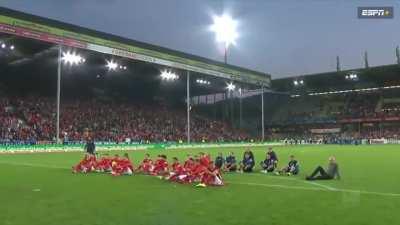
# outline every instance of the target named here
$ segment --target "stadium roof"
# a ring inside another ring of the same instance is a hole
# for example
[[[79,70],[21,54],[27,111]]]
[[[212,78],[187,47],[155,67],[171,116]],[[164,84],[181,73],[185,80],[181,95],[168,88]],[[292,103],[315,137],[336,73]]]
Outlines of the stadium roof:
[[[114,35],[101,32],[61,22],[0,7],[0,32],[62,45],[72,47],[91,50],[104,53],[166,66],[167,67],[182,69],[215,76],[250,84],[263,85],[270,88],[271,75],[227,64],[201,57],[133,40]]]
[[[367,68],[363,68],[341,71],[337,72],[337,71],[332,72],[304,75],[288,78],[278,79],[272,80],[272,86],[274,91],[290,93],[291,94],[300,94],[316,92],[323,92],[345,90],[380,87],[400,85],[400,66],[396,64],[388,65]],[[345,78],[351,74],[355,74],[358,76],[356,80],[347,79]],[[303,85],[295,85],[294,81],[303,80]]]

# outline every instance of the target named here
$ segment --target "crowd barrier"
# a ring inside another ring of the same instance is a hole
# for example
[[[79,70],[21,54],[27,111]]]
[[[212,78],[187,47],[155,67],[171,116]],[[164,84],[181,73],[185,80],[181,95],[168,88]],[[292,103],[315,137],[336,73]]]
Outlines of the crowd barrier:
[[[167,144],[163,143],[151,144],[115,144],[111,143],[105,144],[96,144],[96,151],[112,151],[119,150],[123,151],[138,150],[148,150],[155,149],[159,150],[168,149],[180,149],[203,148],[208,148],[241,147],[254,147],[276,145],[280,145],[280,142],[243,142],[239,143],[204,143],[182,144],[169,143]],[[30,152],[63,152],[84,151],[84,146],[83,142],[82,144],[71,144],[67,145],[59,144],[47,144],[25,145],[0,145],[0,153],[7,153]]]

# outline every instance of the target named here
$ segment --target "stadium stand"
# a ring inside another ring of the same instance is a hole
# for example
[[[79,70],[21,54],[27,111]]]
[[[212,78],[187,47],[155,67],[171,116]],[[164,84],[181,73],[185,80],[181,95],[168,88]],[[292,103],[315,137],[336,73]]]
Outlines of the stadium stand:
[[[185,112],[159,105],[144,105],[123,103],[103,102],[96,100],[70,100],[63,103],[61,107],[61,132],[65,142],[75,142],[84,141],[85,130],[90,132],[97,141],[118,142],[177,142],[186,138]],[[33,143],[40,142],[54,142],[55,126],[55,98],[37,97],[30,96],[24,98],[20,97],[0,99],[1,109],[0,118],[1,134],[0,139],[2,143],[25,142]],[[244,132],[231,128],[228,124],[203,117],[199,115],[193,115],[191,124],[193,131],[192,137],[194,141],[218,142],[225,141],[241,141],[249,138]]]

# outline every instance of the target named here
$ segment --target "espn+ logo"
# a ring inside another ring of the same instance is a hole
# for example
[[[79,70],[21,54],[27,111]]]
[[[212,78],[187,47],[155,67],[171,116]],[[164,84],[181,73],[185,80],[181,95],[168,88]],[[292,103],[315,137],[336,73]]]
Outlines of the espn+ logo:
[[[358,7],[358,18],[393,18],[393,7]]]

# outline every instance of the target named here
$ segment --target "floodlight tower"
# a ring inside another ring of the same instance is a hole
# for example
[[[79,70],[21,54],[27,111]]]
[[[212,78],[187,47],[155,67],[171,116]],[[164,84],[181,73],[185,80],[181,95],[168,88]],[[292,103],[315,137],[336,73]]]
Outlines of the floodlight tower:
[[[214,16],[213,19],[213,23],[211,26],[211,30],[215,33],[216,37],[216,41],[224,44],[224,63],[227,64],[227,59],[228,49],[230,45],[234,45],[236,44],[236,40],[238,37],[237,27],[238,25],[237,21],[233,19],[230,15],[226,14],[224,14],[220,16]],[[231,82],[231,85],[228,85],[227,90],[228,88],[228,93],[231,97],[235,87]],[[233,123],[233,104],[232,97],[230,102],[231,108],[231,115],[232,125]],[[241,97],[240,100],[241,102]]]
[[[238,38],[237,25],[238,24],[236,20],[235,20],[230,16],[226,14],[221,15],[223,16],[214,16],[213,19],[213,23],[211,26],[211,30],[215,33],[217,42],[222,42],[224,45],[224,62],[227,63],[227,52],[230,45],[235,45],[236,43],[236,39]]]
[[[56,143],[59,144],[60,142],[60,98],[61,90],[62,62],[63,62],[68,65],[72,66],[77,65],[84,63],[86,59],[78,54],[71,52],[62,52],[62,47],[60,44],[58,47],[58,51],[57,82],[57,91],[56,112]]]

